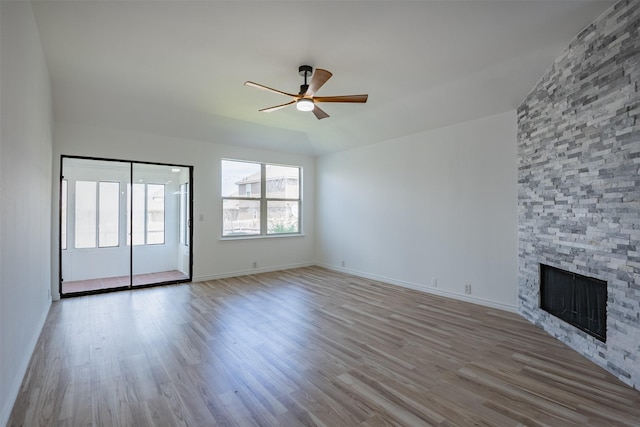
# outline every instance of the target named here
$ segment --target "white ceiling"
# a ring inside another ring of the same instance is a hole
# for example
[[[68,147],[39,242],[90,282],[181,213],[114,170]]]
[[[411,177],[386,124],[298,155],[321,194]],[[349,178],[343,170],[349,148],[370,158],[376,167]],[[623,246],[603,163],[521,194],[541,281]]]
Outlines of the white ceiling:
[[[52,82],[55,120],[121,128],[179,137],[317,155],[394,138],[515,109],[572,38],[615,2],[609,1],[549,0],[449,1],[338,1],[316,0],[280,1],[152,1],[45,0],[32,2]],[[301,63],[327,69],[335,73],[317,95],[369,94],[368,104],[322,104],[330,118],[319,121],[310,113],[299,112],[293,106],[271,113],[259,113],[258,109],[287,102],[288,98],[244,86],[246,79],[295,94],[303,80],[296,71]]]

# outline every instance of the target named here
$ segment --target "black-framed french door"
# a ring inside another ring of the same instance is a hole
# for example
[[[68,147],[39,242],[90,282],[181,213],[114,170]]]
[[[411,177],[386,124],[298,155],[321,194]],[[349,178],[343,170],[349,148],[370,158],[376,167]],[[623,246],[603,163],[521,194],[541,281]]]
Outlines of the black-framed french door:
[[[192,187],[193,167],[189,166],[62,155],[61,159],[60,176],[59,290],[62,297],[156,285],[192,281],[192,220],[193,194]]]

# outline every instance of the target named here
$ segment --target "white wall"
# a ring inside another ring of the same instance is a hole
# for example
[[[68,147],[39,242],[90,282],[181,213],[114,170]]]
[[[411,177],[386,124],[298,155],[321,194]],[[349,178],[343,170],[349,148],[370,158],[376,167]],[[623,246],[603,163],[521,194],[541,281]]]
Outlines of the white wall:
[[[194,220],[193,227],[194,281],[204,280],[248,273],[260,272],[313,264],[314,260],[314,192],[315,158],[308,156],[267,151],[250,148],[112,129],[56,122],[54,129],[54,180],[59,178],[60,155],[71,155],[142,161],[194,166]],[[303,236],[234,240],[221,240],[222,220],[220,164],[221,158],[227,158],[295,165],[303,167]],[[54,264],[53,285],[54,294],[58,294],[58,205],[59,189],[55,185],[52,206],[52,247]],[[255,260],[257,268],[252,268]]]
[[[52,148],[51,135],[52,109],[49,78],[30,2],[2,2],[0,4],[0,65],[1,117],[0,148],[0,410],[0,425],[5,425],[8,418],[49,307],[50,266],[51,170]]]
[[[517,307],[517,224],[516,115],[513,111],[498,115],[322,157],[317,160],[317,255],[319,263],[328,267],[452,297],[515,311]],[[464,295],[465,284],[471,284],[472,295]],[[438,286],[432,286],[435,277]]]

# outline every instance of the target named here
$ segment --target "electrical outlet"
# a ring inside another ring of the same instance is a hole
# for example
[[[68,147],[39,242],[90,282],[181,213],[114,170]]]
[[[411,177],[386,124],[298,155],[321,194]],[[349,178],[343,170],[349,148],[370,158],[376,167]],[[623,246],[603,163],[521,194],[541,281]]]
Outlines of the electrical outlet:
[[[48,288],[47,296],[50,301],[51,298],[51,290],[52,289]]]
[[[432,287],[437,287],[437,278],[433,277],[431,283],[432,283]]]
[[[343,259],[341,262],[341,267],[345,267],[345,262]]]
[[[202,222],[204,221],[204,216],[203,214],[199,214],[199,221]]]
[[[255,260],[253,263],[253,267],[254,269],[257,268],[257,263]]]
[[[471,294],[472,292],[471,284],[467,283],[466,285],[465,283],[465,294]]]

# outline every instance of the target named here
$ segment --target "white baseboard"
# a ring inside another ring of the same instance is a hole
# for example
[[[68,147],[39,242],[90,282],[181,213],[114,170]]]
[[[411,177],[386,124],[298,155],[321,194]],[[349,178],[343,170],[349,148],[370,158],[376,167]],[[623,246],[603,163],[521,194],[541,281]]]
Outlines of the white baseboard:
[[[366,273],[359,271],[317,262],[316,265],[335,271],[382,282],[407,288],[435,295],[467,302],[518,314],[518,306],[505,304],[471,296],[452,292],[419,284],[398,280],[382,276]]]
[[[213,275],[193,277],[192,282],[200,282],[212,280],[243,276],[248,275],[278,271],[286,270],[312,266],[317,264],[314,263],[300,263],[296,264],[292,264],[252,269],[232,271]]]
[[[193,277],[193,282],[199,282],[261,273],[277,271],[312,266],[316,265],[331,270],[382,282],[448,298],[450,298],[484,306],[518,314],[518,307],[515,305],[510,305],[462,294],[460,294],[419,284],[398,280],[383,276],[376,275],[354,270],[322,263],[299,263],[272,267],[233,271],[214,275]]]
[[[0,413],[0,426],[4,426],[8,423],[10,415],[19,393],[22,382],[29,366],[30,362],[50,309],[52,304],[50,302],[39,321],[39,326],[36,333],[33,335],[25,353],[26,357],[24,357],[17,371],[18,375],[15,376],[7,394],[8,398],[5,402]]]

